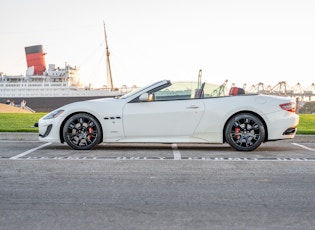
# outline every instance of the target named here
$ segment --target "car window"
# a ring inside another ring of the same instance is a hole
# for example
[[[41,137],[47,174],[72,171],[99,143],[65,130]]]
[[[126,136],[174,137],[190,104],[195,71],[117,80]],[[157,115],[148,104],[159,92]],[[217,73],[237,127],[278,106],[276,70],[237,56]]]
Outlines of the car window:
[[[163,101],[176,100],[191,99],[193,96],[197,88],[197,84],[193,82],[176,82],[171,85],[169,85],[169,86],[154,92],[150,92],[154,94],[154,101]]]
[[[143,88],[139,91],[142,91],[148,93],[148,102],[159,101],[187,100],[194,99],[208,98],[212,97],[225,96],[225,88],[218,85],[194,82],[177,82],[173,83],[169,82],[166,84],[162,85],[156,88],[145,91],[145,88],[150,88],[148,87]],[[136,103],[140,102],[140,96],[129,102],[132,103]],[[136,91],[128,95],[126,95],[120,98],[125,98],[128,96],[133,95],[139,92]]]
[[[220,85],[208,84],[203,84],[195,82],[176,82],[171,85],[162,89],[157,90],[153,92],[148,92],[152,94],[153,94],[154,101],[180,100],[195,99],[215,97],[224,96],[225,94],[225,87],[219,86]]]

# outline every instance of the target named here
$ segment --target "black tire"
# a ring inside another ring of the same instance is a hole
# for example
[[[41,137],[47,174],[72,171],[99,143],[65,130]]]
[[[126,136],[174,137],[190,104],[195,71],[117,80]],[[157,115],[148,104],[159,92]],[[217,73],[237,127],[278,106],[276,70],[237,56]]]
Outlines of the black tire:
[[[252,114],[246,113],[242,113],[234,116],[229,120],[225,129],[225,138],[227,142],[232,147],[236,150],[241,151],[250,151],[254,150],[260,146],[265,139],[265,128],[260,118]]]
[[[101,142],[101,127],[98,121],[92,116],[88,114],[84,113],[79,113],[69,117],[65,124],[63,128],[63,135],[64,139],[68,145],[72,148],[76,150],[89,150],[91,149]]]

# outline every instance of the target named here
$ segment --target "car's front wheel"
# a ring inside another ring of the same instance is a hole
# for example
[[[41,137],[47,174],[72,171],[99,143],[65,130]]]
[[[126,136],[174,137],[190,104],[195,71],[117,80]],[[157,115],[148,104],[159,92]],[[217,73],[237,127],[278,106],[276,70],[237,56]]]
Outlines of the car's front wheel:
[[[226,141],[230,144],[230,146],[239,151],[250,151],[254,150],[260,146],[265,139],[265,128],[260,118],[252,114],[246,113],[241,113],[232,117],[228,122],[225,131],[225,137]]]
[[[87,150],[91,149],[96,146],[100,142],[101,138],[101,127],[98,121],[92,116],[88,114],[83,113],[79,113],[69,117],[65,124],[63,128],[63,135],[64,139],[69,146],[74,149],[79,150]]]

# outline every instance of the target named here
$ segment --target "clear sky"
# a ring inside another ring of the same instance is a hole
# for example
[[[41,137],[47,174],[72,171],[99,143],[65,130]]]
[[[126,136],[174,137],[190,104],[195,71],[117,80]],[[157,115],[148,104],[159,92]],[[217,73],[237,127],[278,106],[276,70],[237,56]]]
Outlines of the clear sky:
[[[138,85],[142,86],[161,79],[169,79],[173,81],[186,80],[197,80],[199,68],[203,70],[203,81],[221,84],[228,78],[229,84],[234,83],[241,86],[245,83],[250,85],[262,82],[273,86],[282,80],[293,86],[299,82],[304,88],[315,82],[315,0],[309,0],[52,0],[1,0],[0,8],[0,71],[10,75],[26,73],[26,63],[24,46],[43,45],[46,56],[46,64],[55,64],[62,67],[66,61],[73,66],[81,66],[80,75],[83,82],[98,85],[107,84],[103,24],[105,19],[111,58],[114,87]]]

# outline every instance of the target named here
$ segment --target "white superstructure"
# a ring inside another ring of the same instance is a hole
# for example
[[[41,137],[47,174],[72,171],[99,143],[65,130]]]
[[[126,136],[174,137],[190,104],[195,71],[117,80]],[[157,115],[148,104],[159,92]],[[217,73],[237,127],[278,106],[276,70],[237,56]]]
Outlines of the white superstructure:
[[[80,82],[78,75],[79,68],[75,67],[72,67],[66,63],[64,68],[56,68],[54,64],[50,64],[48,69],[41,75],[33,75],[34,69],[33,67],[29,67],[26,72],[26,76],[15,76],[5,75],[2,73],[0,73],[0,97],[6,97],[10,98],[21,97],[59,97],[74,97],[78,96],[82,97],[97,96],[115,96],[124,94],[127,89],[125,89],[122,91],[112,91],[108,88],[101,88],[93,89],[90,87],[84,87]]]

